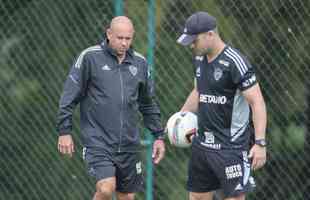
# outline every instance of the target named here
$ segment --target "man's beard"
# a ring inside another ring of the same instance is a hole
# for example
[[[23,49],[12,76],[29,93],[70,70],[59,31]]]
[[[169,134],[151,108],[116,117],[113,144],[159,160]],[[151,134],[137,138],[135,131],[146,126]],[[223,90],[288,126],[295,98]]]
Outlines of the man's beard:
[[[198,50],[199,49],[194,49],[194,55],[197,56],[202,56],[206,54],[206,50],[202,49]]]

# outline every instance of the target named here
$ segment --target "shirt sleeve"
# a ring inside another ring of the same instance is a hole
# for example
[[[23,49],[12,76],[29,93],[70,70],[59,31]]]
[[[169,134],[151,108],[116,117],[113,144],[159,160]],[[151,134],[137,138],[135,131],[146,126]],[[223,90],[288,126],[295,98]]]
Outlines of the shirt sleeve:
[[[151,131],[151,132],[156,139],[164,134],[164,130],[161,124],[161,119],[160,110],[155,97],[154,80],[152,79],[149,67],[145,63],[145,69],[147,69],[145,73],[145,80],[146,80],[144,85],[140,87],[139,92],[139,111],[142,113],[143,117],[144,126]]]
[[[56,129],[59,135],[70,134],[72,130],[72,117],[75,107],[86,94],[87,85],[90,75],[90,66],[87,57],[81,54],[76,60],[72,66],[65,82],[63,92],[60,99],[59,103],[59,107],[57,115]]]
[[[243,91],[251,87],[257,83],[257,81],[254,68],[250,63],[247,58],[239,54],[235,54],[233,58],[233,66],[231,72],[233,82],[234,82],[241,91]]]

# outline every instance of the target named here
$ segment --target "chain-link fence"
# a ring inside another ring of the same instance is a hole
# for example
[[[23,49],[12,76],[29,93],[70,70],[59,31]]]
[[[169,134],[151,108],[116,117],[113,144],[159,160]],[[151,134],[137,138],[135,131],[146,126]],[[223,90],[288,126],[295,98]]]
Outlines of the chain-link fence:
[[[58,102],[66,75],[73,60],[83,49],[96,43],[101,39],[104,30],[115,13],[115,1],[83,0],[23,0],[0,0],[0,86],[1,90],[0,101],[0,199],[47,200],[91,199],[94,188],[94,180],[87,175],[81,156],[81,145],[79,141],[78,113],[75,117],[74,139],[77,144],[77,152],[73,159],[60,156],[57,151],[57,134],[54,128]],[[254,192],[249,194],[249,199],[272,199],[305,200],[310,199],[310,171],[308,167],[310,163],[310,134],[307,130],[310,98],[307,92],[310,88],[308,83],[310,58],[308,51],[310,47],[310,0],[254,0],[250,1],[234,0],[212,0],[208,1],[196,0],[157,0],[155,15],[156,41],[154,59],[154,71],[158,98],[163,115],[163,123],[172,114],[180,109],[193,85],[193,67],[191,61],[191,51],[178,45],[176,41],[186,18],[195,11],[206,10],[218,18],[220,33],[227,43],[241,50],[256,68],[268,109],[268,162],[265,168],[255,173],[258,187]],[[154,188],[154,199],[167,200],[188,199],[185,186],[189,149],[176,149],[168,145],[165,159],[160,165],[155,167]],[[131,1],[123,1],[124,14],[133,20],[136,30],[134,45],[135,49],[146,55],[148,50],[148,1],[139,0]],[[145,195],[141,192],[136,199],[145,199]]]

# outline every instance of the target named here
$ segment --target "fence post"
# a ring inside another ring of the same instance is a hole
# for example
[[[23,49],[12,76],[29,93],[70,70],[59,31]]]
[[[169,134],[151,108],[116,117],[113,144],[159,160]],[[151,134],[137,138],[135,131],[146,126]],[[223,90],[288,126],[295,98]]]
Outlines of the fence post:
[[[123,0],[115,0],[114,3],[114,10],[115,16],[118,16],[123,15]]]
[[[147,57],[150,73],[151,71],[151,77],[154,78],[154,71],[155,73],[154,66],[154,57],[155,37],[155,4],[154,0],[149,0],[148,7],[148,48]],[[148,143],[147,151],[147,155],[146,161],[147,159],[146,168],[146,172],[147,176],[146,183],[146,200],[153,200],[153,163],[152,156],[153,136],[149,133],[151,132],[147,131],[147,145]]]

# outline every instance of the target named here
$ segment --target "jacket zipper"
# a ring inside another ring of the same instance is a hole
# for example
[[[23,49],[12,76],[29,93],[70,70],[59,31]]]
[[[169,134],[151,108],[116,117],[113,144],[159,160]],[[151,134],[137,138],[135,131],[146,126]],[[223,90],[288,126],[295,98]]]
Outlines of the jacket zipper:
[[[121,102],[120,117],[120,124],[121,122],[120,130],[119,145],[118,152],[121,152],[121,146],[122,138],[123,122],[123,110],[124,96],[123,81],[122,75],[121,73],[121,69],[119,66],[120,85],[121,83]]]

